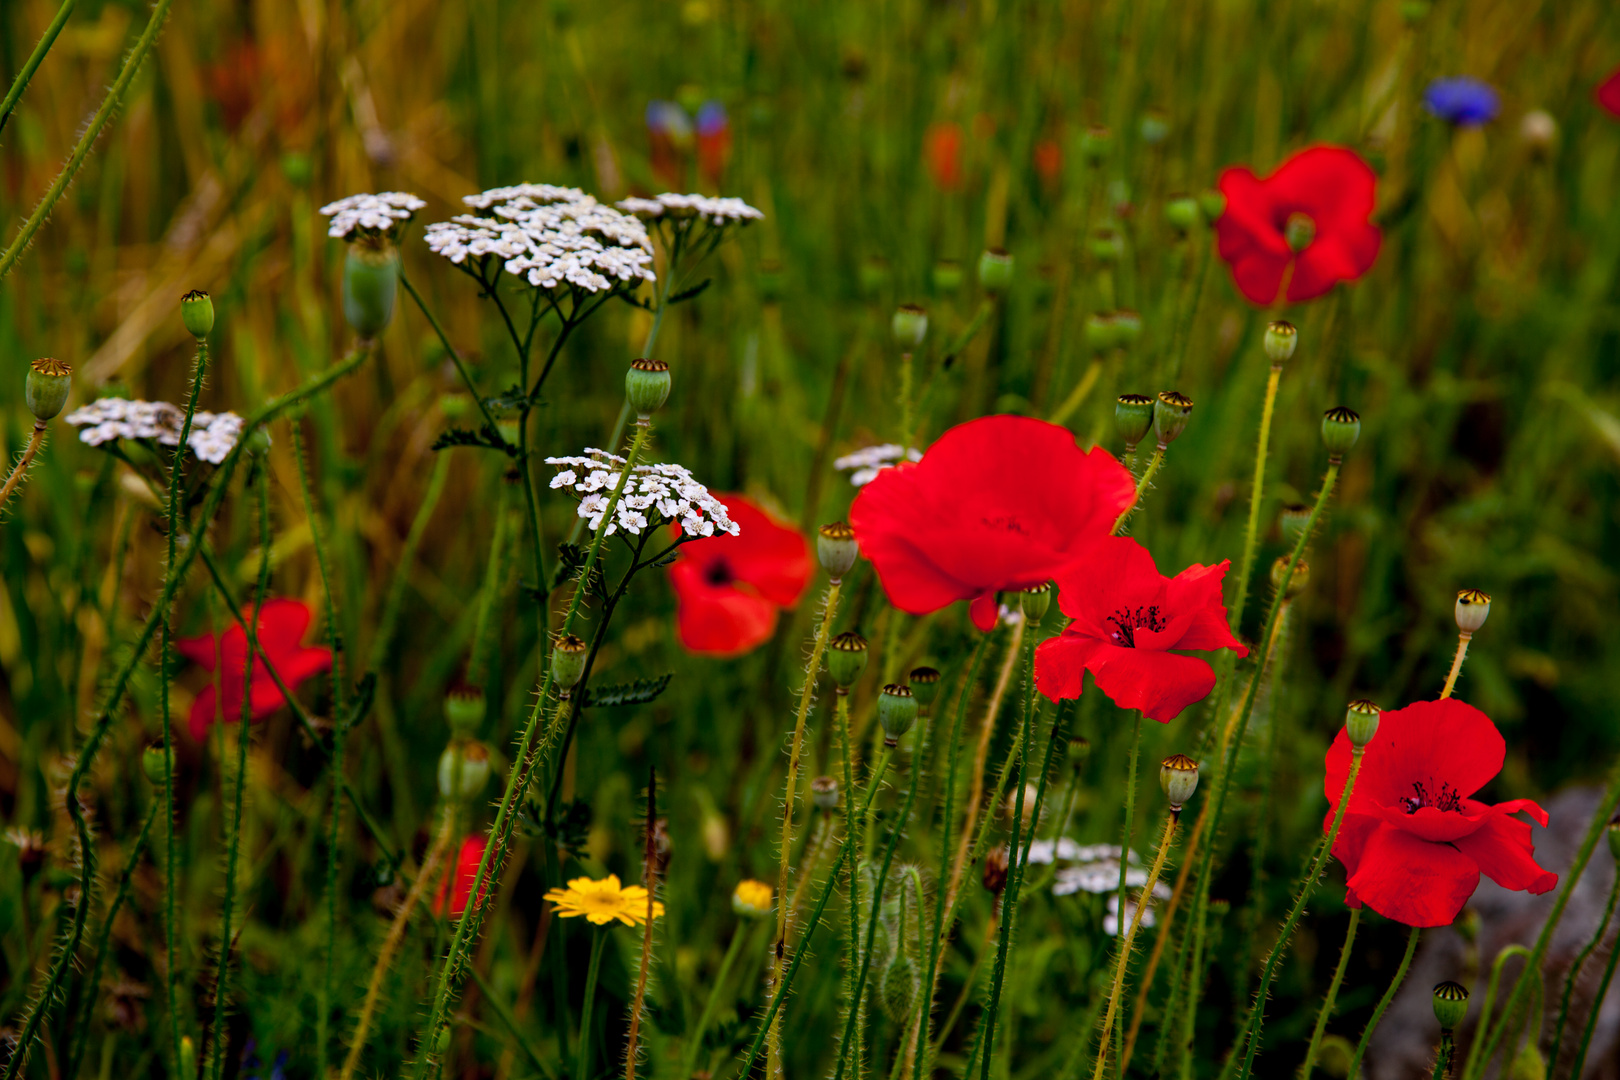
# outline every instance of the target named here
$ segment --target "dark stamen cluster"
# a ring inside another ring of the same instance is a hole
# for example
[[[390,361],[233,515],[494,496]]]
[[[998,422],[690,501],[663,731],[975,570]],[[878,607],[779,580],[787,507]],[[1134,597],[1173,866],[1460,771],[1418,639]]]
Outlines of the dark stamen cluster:
[[[1414,814],[1423,807],[1432,807],[1443,812],[1460,812],[1462,800],[1460,792],[1448,783],[1442,783],[1438,793],[1432,795],[1421,781],[1415,781],[1412,786],[1416,795],[1401,798],[1400,802],[1408,814]]]
[[[1110,635],[1116,644],[1131,648],[1135,648],[1134,633],[1136,629],[1144,627],[1157,633],[1166,627],[1157,604],[1134,608],[1121,608],[1106,620],[1115,624],[1116,630]]]

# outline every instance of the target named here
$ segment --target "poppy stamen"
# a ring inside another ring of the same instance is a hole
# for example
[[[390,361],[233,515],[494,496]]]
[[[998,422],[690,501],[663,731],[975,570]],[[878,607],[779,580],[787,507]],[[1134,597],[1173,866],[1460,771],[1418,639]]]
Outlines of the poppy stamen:
[[[1117,646],[1135,648],[1134,635],[1136,630],[1144,627],[1153,632],[1162,632],[1165,628],[1165,623],[1156,604],[1142,607],[1120,609],[1106,620],[1117,628],[1108,635]]]
[[[1412,786],[1416,795],[1401,798],[1400,802],[1408,815],[1413,814],[1425,807],[1431,807],[1444,812],[1462,812],[1462,798],[1459,791],[1447,783],[1442,783],[1437,794],[1431,794],[1421,781],[1415,781]]]
[[[704,569],[704,580],[709,584],[716,587],[723,587],[735,583],[736,577],[727,561],[723,559],[715,559]]]

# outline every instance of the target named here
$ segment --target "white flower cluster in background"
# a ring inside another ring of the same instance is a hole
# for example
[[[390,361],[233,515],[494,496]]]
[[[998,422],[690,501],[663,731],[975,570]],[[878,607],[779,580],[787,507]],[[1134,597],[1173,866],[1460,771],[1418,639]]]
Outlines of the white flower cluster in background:
[[[1103,931],[1110,936],[1119,936],[1121,930],[1119,914],[1119,898],[1117,894],[1108,897],[1107,910],[1103,919]],[[1140,899],[1126,899],[1124,920],[1127,927],[1135,915]],[[1145,928],[1156,925],[1156,917],[1150,902],[1147,909],[1143,911],[1140,927]],[[1162,897],[1156,887],[1154,896],[1158,898],[1168,897],[1170,891],[1166,889]]]
[[[1097,894],[1116,892],[1119,887],[1121,848],[1117,845],[1103,844],[1081,845],[1067,837],[1056,840],[1037,841],[1030,846],[1029,862],[1047,864],[1055,861],[1061,864],[1056,872],[1052,889],[1054,895],[1063,896],[1082,891]],[[1147,884],[1148,872],[1135,850],[1126,853],[1126,888],[1139,890]],[[1168,898],[1171,890],[1163,883],[1156,883],[1154,893],[1158,898]]]
[[[720,227],[734,223],[743,223],[764,218],[764,213],[736,197],[714,197],[697,194],[664,193],[651,198],[632,197],[620,201],[616,205],[626,212],[643,218],[654,219],[666,217],[698,217],[711,226]]]
[[[179,446],[185,412],[174,404],[107,397],[82,407],[65,417],[66,423],[81,428],[80,441],[96,447],[115,439],[151,440],[170,447]],[[245,422],[242,417],[232,412],[214,413],[200,410],[195,412],[187,445],[199,459],[212,464],[220,464],[240,438]]]
[[[855,470],[850,477],[851,484],[858,488],[870,483],[883,470],[894,466],[903,460],[913,462],[921,461],[922,452],[915,448],[908,449],[897,444],[882,444],[863,448],[835,459],[834,468],[838,471]]]
[[[687,536],[739,535],[740,527],[729,518],[726,506],[716,498],[683,467],[675,464],[636,465],[605,532],[609,536],[621,528],[634,536],[666,522],[677,523]],[[593,532],[601,530],[611,494],[619,483],[627,459],[595,448],[587,448],[584,456],[547,457],[545,462],[561,469],[548,485],[553,489],[567,489],[582,499],[578,511]]]
[[[413,217],[415,212],[424,208],[427,203],[413,194],[402,192],[384,192],[375,194],[367,193],[353,195],[336,201],[321,208],[320,213],[332,218],[328,233],[329,237],[347,239],[357,233],[377,233],[390,232]]]
[[[427,227],[425,239],[431,250],[458,265],[489,256],[499,257],[506,271],[521,277],[537,288],[553,289],[567,283],[590,292],[602,292],[622,283],[653,279],[653,245],[642,220],[603,204],[578,189],[544,184],[520,184],[464,197],[464,202],[479,213],[463,214]]]

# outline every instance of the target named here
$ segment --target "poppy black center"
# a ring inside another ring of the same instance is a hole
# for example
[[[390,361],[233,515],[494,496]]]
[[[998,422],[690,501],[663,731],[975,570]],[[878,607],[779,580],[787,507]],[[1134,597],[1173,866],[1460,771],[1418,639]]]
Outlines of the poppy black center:
[[[1012,515],[981,516],[981,523],[986,527],[992,530],[1023,534],[1028,532],[1016,516]]]
[[[709,563],[704,572],[704,579],[708,584],[718,587],[730,585],[735,581],[735,575],[726,559],[716,559]]]
[[[1119,609],[1106,620],[1116,627],[1109,635],[1114,644],[1125,647],[1135,648],[1134,634],[1137,629],[1144,628],[1158,633],[1166,627],[1157,604],[1141,607]]]
[[[1431,807],[1444,812],[1462,812],[1462,798],[1459,791],[1447,783],[1442,782],[1437,792],[1431,792],[1422,781],[1415,781],[1412,786],[1414,791],[1414,796],[1403,797],[1400,801],[1406,812],[1410,815],[1425,807]]]

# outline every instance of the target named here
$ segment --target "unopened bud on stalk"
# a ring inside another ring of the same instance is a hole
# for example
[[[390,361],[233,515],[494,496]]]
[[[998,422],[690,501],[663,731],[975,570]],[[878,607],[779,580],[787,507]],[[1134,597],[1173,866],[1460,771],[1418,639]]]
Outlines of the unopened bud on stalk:
[[[1117,398],[1115,414],[1116,431],[1129,452],[1133,450],[1153,427],[1155,407],[1153,398],[1138,394],[1122,394]]]
[[[1289,556],[1280,556],[1273,564],[1270,573],[1270,577],[1273,588],[1283,592],[1285,599],[1292,599],[1302,592],[1308,583],[1310,574],[1309,566],[1303,558],[1297,562],[1290,577],[1285,580],[1288,569]]]
[[[1436,985],[1433,990],[1433,1006],[1435,1016],[1443,1032],[1450,1032],[1460,1025],[1467,1013],[1469,996],[1468,990],[1456,982],[1446,981]]]
[[[932,267],[931,278],[934,290],[942,294],[954,293],[961,288],[965,277],[961,264],[954,260],[939,260]]]
[[[1082,736],[1074,736],[1068,740],[1068,757],[1073,762],[1076,769],[1080,768],[1090,755],[1091,747],[1089,740]]]
[[[843,520],[820,526],[817,538],[817,551],[818,559],[833,583],[839,583],[853,566],[859,554],[859,546],[853,529]]]
[[[1335,463],[1354,447],[1358,441],[1361,428],[1361,421],[1359,415],[1347,407],[1339,406],[1325,412],[1322,424],[1322,435],[1323,443],[1329,454],[1330,461]]]
[[[986,854],[981,877],[982,884],[987,891],[999,897],[1006,885],[1009,864],[1008,851],[1004,844],[993,849]]]
[[[1087,129],[1080,137],[1080,150],[1082,158],[1089,166],[1096,167],[1103,163],[1110,154],[1113,143],[1113,135],[1107,127],[1095,126]]]
[[[1003,293],[1010,285],[1013,273],[1013,256],[1001,248],[990,248],[981,253],[977,269],[979,284],[985,291],[995,294]]]
[[[1303,213],[1296,212],[1290,215],[1285,224],[1284,233],[1286,241],[1293,252],[1297,254],[1305,250],[1314,240],[1316,233],[1316,224],[1312,218]]]
[[[1182,433],[1187,425],[1195,402],[1176,391],[1164,391],[1159,394],[1154,407],[1153,426],[1158,445],[1165,448]]]
[[[1291,504],[1283,508],[1279,517],[1279,525],[1284,541],[1291,548],[1296,545],[1310,518],[1310,507],[1298,504]]]
[[[215,324],[215,314],[209,292],[201,290],[191,290],[183,296],[180,305],[183,324],[188,332],[196,339],[200,341],[208,336]]]
[[[828,644],[826,655],[829,673],[839,691],[844,692],[858,680],[868,661],[869,649],[867,640],[855,631],[845,631],[833,637]]]
[[[668,363],[661,360],[639,358],[632,361],[626,374],[625,385],[626,399],[641,421],[645,421],[666,402],[670,392],[672,380]]]
[[[1225,195],[1217,189],[1211,189],[1200,193],[1197,197],[1200,208],[1206,221],[1213,224],[1224,215],[1227,203]]]
[[[1201,220],[1201,212],[1197,200],[1187,195],[1177,195],[1171,197],[1166,203],[1164,212],[1167,223],[1174,229],[1184,234],[1195,228]]]
[[[1169,803],[1172,813],[1179,816],[1180,811],[1196,790],[1199,778],[1199,769],[1196,761],[1185,754],[1176,754],[1163,760],[1161,765],[1160,780],[1161,787]]]
[[[1455,605],[1455,619],[1460,632],[1470,635],[1482,628],[1488,618],[1491,602],[1490,595],[1478,590],[1466,589],[1458,593]]]
[[[1264,351],[1273,366],[1279,366],[1293,357],[1297,346],[1298,333],[1296,328],[1288,322],[1279,320],[1269,324],[1264,336]]]
[[[920,346],[926,336],[928,325],[927,313],[921,306],[908,304],[898,307],[891,319],[891,332],[895,341],[902,349],[909,350]]]
[[[1027,617],[1031,626],[1038,625],[1044,617],[1050,606],[1052,595],[1052,587],[1050,582],[1044,582],[1038,585],[1023,591],[1021,595],[1021,606],[1023,614]]]
[[[553,679],[563,697],[568,697],[583,677],[588,647],[583,640],[571,633],[558,640],[554,646],[551,659]]]
[[[64,407],[69,394],[72,371],[70,365],[57,359],[48,357],[32,360],[25,378],[25,401],[30,411],[39,422],[49,421],[58,415]]]
[[[1114,333],[1116,346],[1128,349],[1141,335],[1144,326],[1141,317],[1135,310],[1121,309],[1114,312]]]
[[[399,273],[398,252],[386,235],[362,234],[348,244],[343,277],[343,306],[346,320],[362,339],[375,338],[390,322],[394,311]]]
[[[486,714],[486,702],[483,690],[478,686],[460,685],[451,688],[446,694],[444,702],[444,715],[454,735],[464,737],[471,736],[483,722]]]
[[[929,710],[937,696],[942,676],[937,669],[927,666],[915,668],[909,673],[908,682],[921,710],[925,712]]]
[[[1087,316],[1084,325],[1083,332],[1088,349],[1094,353],[1105,352],[1120,344],[1120,340],[1116,323],[1115,312],[1097,312]]]
[[[835,811],[839,805],[839,782],[832,776],[818,776],[811,781],[810,788],[812,799],[816,807],[825,811]]]
[[[751,879],[745,879],[738,883],[732,895],[732,904],[734,912],[742,918],[757,919],[768,917],[774,909],[774,888],[767,883]]]
[[[1381,710],[1374,702],[1366,699],[1358,699],[1348,703],[1345,724],[1346,735],[1353,747],[1361,748],[1369,744],[1375,736],[1378,730]]]
[[[490,777],[491,767],[487,748],[481,742],[457,739],[451,742],[441,754],[438,770],[438,783],[442,797],[472,799],[481,794]]]
[[[1115,230],[1103,226],[1092,231],[1088,240],[1088,250],[1092,258],[1099,263],[1110,265],[1118,261],[1124,254],[1124,238]]]
[[[153,745],[145,748],[142,755],[142,769],[149,782],[161,788],[165,781],[165,752],[162,745]]]
[[[908,685],[886,684],[880,693],[877,709],[879,721],[885,733],[884,746],[892,748],[898,744],[898,740],[908,732],[915,722],[919,710],[918,703]]]

